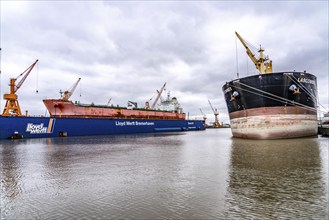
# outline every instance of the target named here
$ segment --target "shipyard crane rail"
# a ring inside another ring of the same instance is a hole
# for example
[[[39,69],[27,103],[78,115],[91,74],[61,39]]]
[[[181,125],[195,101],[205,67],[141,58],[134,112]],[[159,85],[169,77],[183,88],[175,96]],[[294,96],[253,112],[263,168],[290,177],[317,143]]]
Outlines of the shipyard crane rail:
[[[162,93],[166,85],[166,81],[162,87],[161,87],[160,91],[157,91],[157,93],[158,93],[156,98],[151,107],[151,109],[154,109],[156,104],[157,104],[158,101],[161,96]]]
[[[215,128],[221,127],[220,126],[218,118],[219,112],[218,114],[217,109],[214,109],[209,99],[208,101],[213,112],[215,117],[215,123],[214,121],[213,125]]]
[[[23,72],[17,77],[15,78],[10,78],[10,82],[9,85],[10,89],[10,93],[3,96],[6,101],[5,107],[2,116],[22,116],[22,115],[18,100],[17,92],[21,87],[24,82],[38,61],[37,59],[33,64],[32,64]],[[22,78],[16,85],[16,82],[21,76]]]
[[[265,50],[261,48],[258,50],[259,54],[259,58],[258,60],[248,46],[245,40],[236,32],[235,33],[236,35],[243,45],[245,47],[246,51],[247,54],[255,65],[257,70],[259,70],[261,74],[271,74],[272,72],[272,61],[266,56],[265,58],[263,53],[264,51]]]
[[[77,82],[74,83],[71,88],[67,90],[63,93],[63,98],[62,96],[61,100],[66,101],[68,101],[70,97],[71,97],[75,90],[81,79],[80,77],[77,81]]]

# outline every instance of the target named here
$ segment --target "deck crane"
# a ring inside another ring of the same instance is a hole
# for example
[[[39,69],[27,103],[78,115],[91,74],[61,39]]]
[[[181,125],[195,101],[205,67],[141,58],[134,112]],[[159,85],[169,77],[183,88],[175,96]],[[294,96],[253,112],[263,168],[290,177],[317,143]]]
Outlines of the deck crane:
[[[215,117],[215,122],[213,124],[214,129],[215,128],[219,128],[220,126],[218,119],[218,117],[219,113],[218,113],[217,109],[214,109],[209,99],[208,101],[213,112]]]
[[[37,59],[31,66],[30,66],[22,73],[17,77],[15,78],[11,78],[10,81],[9,85],[10,89],[10,93],[8,94],[4,94],[4,96],[3,96],[6,101],[5,107],[3,112],[2,115],[3,116],[22,116],[22,115],[18,100],[17,92],[24,82],[38,61]],[[16,85],[16,82],[21,76],[22,78]]]
[[[81,79],[80,77],[77,81],[78,82],[75,82],[69,90],[67,90],[64,92],[62,97],[61,100],[66,101],[68,101],[70,97],[71,97],[75,90]]]
[[[110,105],[110,103],[112,99],[113,98],[110,98],[107,104],[108,105]]]
[[[129,101],[129,99],[127,104],[128,108],[127,106],[128,109],[138,108],[138,103],[137,102]]]
[[[272,62],[273,61],[269,60],[268,56],[264,57],[263,53],[264,51],[265,50],[260,47],[259,51],[258,49],[259,54],[259,58],[258,60],[250,49],[247,44],[237,32],[235,32],[236,35],[243,45],[245,47],[246,51],[247,54],[255,65],[257,70],[259,70],[261,74],[271,74],[272,72]]]
[[[161,96],[162,93],[166,85],[166,81],[162,87],[161,87],[160,91],[157,91],[157,93],[158,93],[156,98],[151,107],[151,109],[154,109],[156,104],[157,104],[158,101]]]

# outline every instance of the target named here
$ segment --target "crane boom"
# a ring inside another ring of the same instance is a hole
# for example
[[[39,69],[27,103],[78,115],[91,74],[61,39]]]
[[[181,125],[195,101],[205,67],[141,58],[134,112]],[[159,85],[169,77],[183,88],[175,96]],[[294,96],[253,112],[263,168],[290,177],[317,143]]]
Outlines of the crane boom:
[[[245,48],[246,50],[247,55],[248,55],[254,64],[257,65],[258,60],[257,59],[250,49],[240,35],[236,32],[235,33],[236,35]]]
[[[209,99],[208,101],[212,110],[214,114],[216,113]]]
[[[265,50],[261,48],[258,50],[259,54],[259,59],[257,59],[248,46],[241,36],[236,32],[235,33],[236,35],[245,48],[247,54],[255,65],[256,69],[258,69],[259,70],[261,74],[268,74],[272,73],[272,62],[268,57],[264,57],[263,53],[264,51]]]
[[[161,89],[159,89],[161,90],[156,92],[158,93],[156,98],[154,102],[151,107],[151,109],[154,109],[156,104],[161,96],[162,93],[166,85],[166,82],[165,82]]]
[[[71,88],[65,91],[62,98],[61,99],[61,100],[66,101],[68,101],[70,97],[71,97],[75,90],[81,79],[80,77],[77,81],[77,82],[74,83]]]
[[[11,78],[10,81],[9,85],[10,89],[10,93],[8,94],[4,94],[4,96],[3,96],[6,101],[5,107],[3,112],[2,115],[3,116],[22,116],[22,115],[18,100],[18,97],[16,93],[18,90],[22,85],[34,67],[38,61],[37,59],[31,66],[30,66],[22,73],[16,78]],[[17,79],[22,76],[24,77],[16,84]]]
[[[203,116],[203,118],[206,122],[207,117],[203,112],[201,108],[200,107],[200,111]]]
[[[17,92],[17,90],[21,87],[25,80],[28,76],[38,61],[38,58],[35,62],[22,73],[15,79],[17,80],[20,76],[24,75],[22,79],[17,84],[15,87],[15,92]]]

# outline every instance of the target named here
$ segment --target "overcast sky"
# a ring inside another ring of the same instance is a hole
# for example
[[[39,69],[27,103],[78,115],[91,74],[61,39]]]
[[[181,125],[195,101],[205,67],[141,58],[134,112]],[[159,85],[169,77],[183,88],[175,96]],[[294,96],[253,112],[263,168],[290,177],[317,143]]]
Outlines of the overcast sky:
[[[9,78],[18,76],[38,58],[38,63],[17,93],[22,111],[28,110],[31,115],[45,114],[46,110],[42,102],[43,98],[60,98],[59,90],[68,90],[81,76],[81,81],[71,99],[85,103],[106,104],[111,97],[111,104],[126,106],[128,100],[135,101],[141,106],[156,94],[157,90],[167,81],[167,92],[176,97],[186,112],[192,115],[200,115],[200,107],[204,113],[211,114],[208,98],[220,113],[220,121],[228,122],[228,116],[221,87],[227,81],[234,79],[238,70],[240,77],[258,74],[245,52],[240,42],[236,42],[235,31],[258,48],[260,43],[273,62],[273,71],[306,71],[318,77],[318,92],[320,103],[328,109],[328,1],[240,1],[190,1],[156,1],[152,2],[132,1],[11,1],[1,0],[1,96],[9,90],[8,84]],[[1,112],[5,103],[2,99]]]

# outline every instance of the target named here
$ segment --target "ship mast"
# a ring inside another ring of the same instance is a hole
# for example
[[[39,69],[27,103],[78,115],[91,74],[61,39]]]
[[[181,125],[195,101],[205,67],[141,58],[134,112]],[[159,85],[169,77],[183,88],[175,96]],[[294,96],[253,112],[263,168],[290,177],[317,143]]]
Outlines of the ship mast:
[[[259,59],[257,59],[250,49],[247,44],[237,32],[235,32],[236,35],[243,45],[245,47],[246,51],[247,54],[255,65],[256,69],[258,69],[259,70],[261,74],[271,74],[272,72],[272,62],[268,57],[264,57],[264,53],[263,55],[264,49],[261,48],[258,50],[259,54]]]

